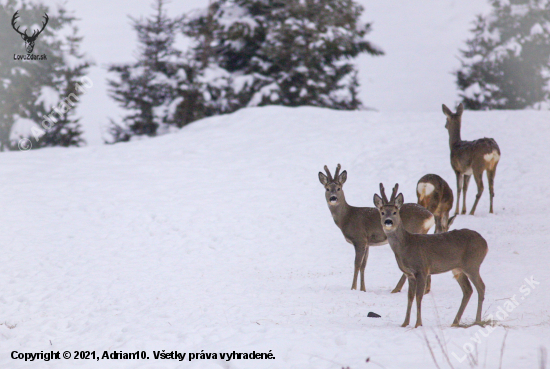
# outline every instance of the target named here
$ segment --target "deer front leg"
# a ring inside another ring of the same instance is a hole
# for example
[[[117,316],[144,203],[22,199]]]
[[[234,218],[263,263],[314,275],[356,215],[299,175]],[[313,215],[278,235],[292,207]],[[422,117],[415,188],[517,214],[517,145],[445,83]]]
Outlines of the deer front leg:
[[[369,248],[367,244],[364,249],[364,255],[362,261],[360,270],[361,286],[361,291],[366,292],[365,282],[364,275],[369,253]]]
[[[406,277],[408,277],[408,299],[407,310],[405,320],[401,327],[405,327],[409,325],[410,319],[410,315],[413,301],[416,290],[416,281],[414,276],[412,275]]]
[[[416,275],[416,292],[417,314],[417,320],[415,325],[415,329],[416,328],[422,325],[421,310],[421,304],[423,296],[425,291],[427,276],[422,273],[420,273]]]
[[[471,180],[471,175],[464,175],[463,178],[463,205],[461,214],[466,214],[467,210],[466,209],[466,196],[469,184],[470,178]]]
[[[351,289],[356,291],[357,287],[357,280],[363,261],[365,250],[365,246],[363,245],[355,245],[354,243],[355,253],[354,272],[354,276]],[[364,283],[363,281],[363,286],[361,287],[364,287]]]
[[[455,214],[458,214],[459,213],[459,209],[460,197],[463,184],[463,176],[459,171],[455,171],[455,172],[457,179],[457,202],[456,207]]]

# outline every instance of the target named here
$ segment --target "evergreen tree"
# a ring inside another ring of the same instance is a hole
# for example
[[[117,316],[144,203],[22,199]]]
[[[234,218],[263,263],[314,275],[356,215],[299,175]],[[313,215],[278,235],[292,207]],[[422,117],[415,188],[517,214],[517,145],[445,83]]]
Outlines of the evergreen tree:
[[[113,65],[109,67],[109,71],[118,74],[118,79],[108,81],[111,88],[111,96],[123,107],[134,112],[123,119],[123,124],[111,123],[110,131],[115,142],[128,140],[133,136],[140,135],[156,136],[159,128],[169,121],[168,112],[177,94],[181,78],[180,73],[184,72],[186,67],[181,60],[182,53],[173,46],[177,32],[180,26],[181,19],[169,19],[164,10],[164,0],[157,0],[154,6],[155,16],[144,19],[132,19],[133,27],[138,34],[139,48],[139,53],[137,62],[130,64]]]
[[[357,82],[355,66],[349,60],[364,52],[374,55],[383,55],[382,51],[363,38],[371,29],[371,25],[361,23],[360,18],[363,8],[350,0],[214,0],[206,12],[192,14],[187,18],[184,30],[187,35],[198,40],[194,53],[202,60],[219,66],[230,74],[234,84],[234,94],[239,104],[251,106],[273,104],[290,106],[309,105],[343,109],[356,109],[362,105],[357,96]]]
[[[492,13],[488,16],[477,16],[472,38],[467,41],[467,49],[462,51],[462,68],[456,72],[458,88],[462,91],[460,95],[466,108],[471,109],[523,109],[529,107],[540,107],[550,101],[550,92],[548,84],[550,77],[550,0],[492,0]]]
[[[70,90],[69,86],[73,85],[84,75],[91,63],[83,61],[84,55],[78,53],[78,47],[81,40],[74,25],[76,18],[67,13],[63,7],[58,7],[56,15],[45,4],[37,3],[18,2],[14,0],[8,0],[0,4],[0,79],[0,151],[17,148],[17,140],[23,137],[29,137],[34,148],[48,146],[78,146],[84,143],[78,119],[74,118],[78,101],[74,101],[68,114],[58,116],[56,124],[44,126],[44,117],[51,114],[53,109],[65,100]],[[24,42],[12,27],[11,22],[16,10],[19,16],[16,22],[22,32],[27,29],[29,34],[45,21],[44,14],[47,13],[49,18],[47,25],[37,39],[33,53],[46,55],[47,60],[14,60],[14,55],[25,54]],[[24,132],[14,137],[17,125],[21,121],[33,121],[32,132]],[[69,37],[57,36],[65,32],[65,28],[71,28],[73,32]]]

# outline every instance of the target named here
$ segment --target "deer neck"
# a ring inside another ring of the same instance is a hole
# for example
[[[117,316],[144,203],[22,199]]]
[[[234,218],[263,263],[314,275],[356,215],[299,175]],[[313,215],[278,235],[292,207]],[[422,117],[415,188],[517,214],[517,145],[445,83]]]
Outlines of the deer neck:
[[[345,222],[350,210],[350,206],[349,206],[346,201],[344,197],[338,204],[339,205],[329,205],[329,208],[331,212],[331,214],[335,222],[339,228],[342,228],[342,226]]]
[[[391,248],[397,256],[403,255],[407,248],[407,244],[409,233],[405,229],[401,221],[396,230],[392,232],[386,233],[387,238]]]
[[[461,132],[460,134],[461,129],[460,124],[457,124],[450,127],[449,132],[449,144],[451,149],[457,144],[461,142]]]

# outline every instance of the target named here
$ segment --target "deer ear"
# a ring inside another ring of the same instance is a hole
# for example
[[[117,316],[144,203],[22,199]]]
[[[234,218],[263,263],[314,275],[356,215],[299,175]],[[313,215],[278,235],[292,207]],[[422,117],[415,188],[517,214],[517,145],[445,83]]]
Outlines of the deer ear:
[[[461,102],[457,108],[457,113],[455,114],[459,115],[463,115],[462,114],[464,110],[464,107],[462,103]]]
[[[318,177],[319,177],[319,181],[320,181],[322,185],[326,185],[328,182],[327,176],[325,175],[321,172],[319,172]]]
[[[375,206],[379,209],[381,209],[383,206],[383,201],[381,197],[377,194],[374,194],[373,201]]]
[[[449,117],[451,117],[453,114],[451,110],[444,104],[442,104],[442,110],[445,115]]]
[[[338,180],[342,186],[346,181],[347,179],[347,171],[344,170],[340,175],[339,174]]]
[[[395,206],[399,207],[400,209],[404,202],[404,197],[402,193],[401,193],[396,197],[395,202]]]

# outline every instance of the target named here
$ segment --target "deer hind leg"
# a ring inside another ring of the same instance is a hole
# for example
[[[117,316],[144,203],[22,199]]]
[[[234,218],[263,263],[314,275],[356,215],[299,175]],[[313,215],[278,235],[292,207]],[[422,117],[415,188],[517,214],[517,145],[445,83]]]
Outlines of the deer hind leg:
[[[463,186],[463,205],[461,214],[466,214],[467,211],[466,206],[466,196],[469,184],[471,177],[471,175],[464,175]]]
[[[475,210],[484,190],[484,187],[482,177],[483,171],[475,171],[474,176],[478,191],[476,195],[476,199],[470,213],[470,215],[474,215]]]
[[[404,284],[407,278],[405,274],[402,274],[402,276],[398,282],[396,286],[391,292],[392,293],[397,293],[401,291]]]
[[[428,275],[426,279],[426,285],[424,294],[428,294],[431,290],[431,275]]]
[[[485,285],[479,274],[479,269],[475,269],[477,270],[472,271],[467,274],[473,284],[476,288],[478,295],[478,304],[476,316],[476,322],[477,324],[481,323],[482,307],[484,299],[485,291]]]
[[[416,292],[417,314],[417,320],[415,326],[415,328],[422,326],[421,309],[421,304],[423,296],[425,292],[425,289],[427,281],[427,276],[419,273],[416,277]]]
[[[361,265],[360,271],[360,275],[361,281],[360,280],[361,286],[361,291],[367,292],[366,291],[365,284],[365,280],[364,276],[369,252],[369,247],[365,245],[365,249],[363,259]]]
[[[354,272],[354,276],[351,289],[356,291],[357,287],[357,281],[361,268],[363,261],[365,250],[365,246],[355,245],[354,244],[355,249],[355,253]]]
[[[489,187],[490,197],[490,213],[493,213],[493,207],[494,187],[494,180],[496,173],[496,165],[491,169],[487,169],[487,175]]]
[[[463,182],[463,176],[460,172],[456,171],[455,172],[457,179],[457,201],[455,214],[458,214],[459,212],[460,195],[462,190]]]
[[[407,310],[405,320],[403,324],[402,323],[402,327],[405,327],[409,325],[412,305],[414,298],[416,290],[416,281],[415,277],[411,275],[412,276],[407,276],[408,278],[408,299]]]
[[[462,270],[454,269],[453,272],[455,278],[459,284],[462,290],[463,294],[463,298],[460,306],[456,316],[453,322],[452,326],[458,326],[463,313],[466,307],[473,292],[472,286],[471,285],[466,274]]]

